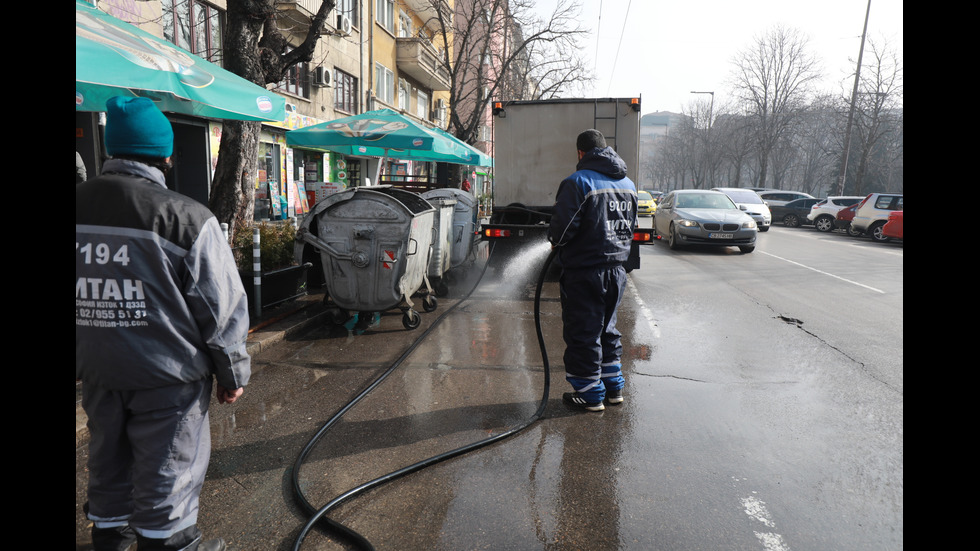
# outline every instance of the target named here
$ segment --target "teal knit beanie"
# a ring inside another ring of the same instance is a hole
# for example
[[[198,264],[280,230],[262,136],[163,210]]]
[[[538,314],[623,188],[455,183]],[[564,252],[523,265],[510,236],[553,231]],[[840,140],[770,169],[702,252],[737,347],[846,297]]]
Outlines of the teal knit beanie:
[[[171,156],[173,151],[173,131],[169,121],[150,99],[143,97],[127,97],[115,96],[106,101],[107,115],[105,134],[106,151],[109,156],[134,155],[152,158],[163,159]]]

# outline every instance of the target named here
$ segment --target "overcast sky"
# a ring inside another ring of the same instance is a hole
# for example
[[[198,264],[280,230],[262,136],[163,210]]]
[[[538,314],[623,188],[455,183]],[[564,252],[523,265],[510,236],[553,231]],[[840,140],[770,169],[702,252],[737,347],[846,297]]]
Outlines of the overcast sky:
[[[594,63],[597,83],[590,97],[624,97],[642,95],[642,112],[670,111],[678,113],[686,110],[697,97],[691,91],[715,92],[715,107],[728,100],[735,53],[750,47],[754,39],[778,25],[796,29],[809,38],[811,51],[821,62],[825,76],[820,87],[829,92],[851,89],[858,56],[868,3],[864,0],[579,0],[582,7],[582,20],[593,32],[583,53]],[[903,0],[871,0],[867,37],[879,43],[886,41],[892,49],[902,55]],[[556,0],[538,0],[538,9],[550,13]]]

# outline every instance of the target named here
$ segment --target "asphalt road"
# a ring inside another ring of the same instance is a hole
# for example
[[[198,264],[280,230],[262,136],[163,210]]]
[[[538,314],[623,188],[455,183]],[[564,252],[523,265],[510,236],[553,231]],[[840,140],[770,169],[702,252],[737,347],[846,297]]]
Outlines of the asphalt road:
[[[381,550],[650,550],[891,550],[903,548],[903,247],[776,226],[761,236],[755,253],[741,255],[736,249],[671,251],[659,244],[643,247],[641,269],[633,272],[618,323],[625,336],[626,403],[597,414],[572,411],[559,400],[564,390],[557,284],[548,281],[543,288],[540,314],[551,379],[543,417],[505,440],[435,465],[354,496],[331,511],[330,518],[352,528]],[[397,311],[383,316],[379,325],[358,336],[336,326],[319,326],[256,356],[254,378],[238,404],[212,407],[213,455],[202,499],[201,526],[207,536],[223,536],[235,550],[350,549],[335,533],[316,527],[298,539],[307,519],[292,482],[294,462],[323,424],[382,375],[388,375],[326,432],[298,469],[299,492],[317,508],[353,488],[405,466],[526,424],[538,408],[545,382],[545,364],[534,332],[534,284],[544,256],[540,253],[511,267],[496,264],[463,272],[417,330],[404,330]],[[84,447],[76,452],[76,490],[84,489]],[[87,528],[76,512],[76,545],[85,549]]]

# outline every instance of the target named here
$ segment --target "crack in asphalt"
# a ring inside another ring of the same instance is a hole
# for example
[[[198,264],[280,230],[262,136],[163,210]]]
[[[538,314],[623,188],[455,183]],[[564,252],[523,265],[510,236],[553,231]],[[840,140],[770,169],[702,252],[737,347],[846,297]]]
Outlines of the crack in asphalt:
[[[876,381],[888,388],[896,392],[900,395],[904,395],[902,391],[897,388],[892,384],[883,379],[875,372],[864,363],[851,356],[844,351],[813,332],[803,328],[804,322],[800,319],[777,313],[775,318],[780,320],[788,324],[794,325],[799,329],[808,335],[816,339],[821,343],[840,354],[855,364],[863,372]],[[770,306],[769,309],[774,311]]]

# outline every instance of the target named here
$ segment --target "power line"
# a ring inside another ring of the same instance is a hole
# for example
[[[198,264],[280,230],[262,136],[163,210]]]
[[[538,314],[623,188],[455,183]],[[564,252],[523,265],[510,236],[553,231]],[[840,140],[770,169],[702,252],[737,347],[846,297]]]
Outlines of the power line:
[[[601,24],[602,4],[601,0],[600,0],[599,15],[597,20],[596,33],[596,43],[594,59],[594,64],[593,73],[596,73],[598,69],[598,62],[599,44]]]
[[[624,17],[623,26],[620,36],[619,43],[617,47],[617,51],[614,60],[612,70],[610,76],[609,87],[607,90],[607,95],[609,95],[615,72],[616,65],[618,61],[623,36],[625,35],[626,24],[628,20],[631,3],[631,0],[629,1],[627,8],[626,13]]]

